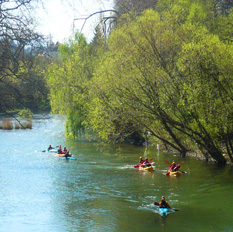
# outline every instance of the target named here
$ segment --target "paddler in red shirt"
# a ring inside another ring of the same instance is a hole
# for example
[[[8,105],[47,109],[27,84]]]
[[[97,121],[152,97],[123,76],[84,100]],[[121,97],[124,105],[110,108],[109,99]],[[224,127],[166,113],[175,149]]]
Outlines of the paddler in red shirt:
[[[139,160],[139,165],[141,165],[146,161],[142,159],[144,158],[140,157]]]
[[[180,165],[178,164],[177,166],[176,163],[173,161],[171,165],[170,166],[170,170],[168,171],[173,172],[175,172],[179,170],[180,169]]]

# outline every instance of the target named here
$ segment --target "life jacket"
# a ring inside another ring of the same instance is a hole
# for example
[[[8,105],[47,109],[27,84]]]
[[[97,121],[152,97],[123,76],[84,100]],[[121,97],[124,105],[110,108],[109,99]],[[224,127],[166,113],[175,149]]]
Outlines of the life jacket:
[[[161,201],[159,204],[159,207],[162,208],[169,208],[169,206],[167,202],[168,201],[162,200]]]
[[[139,162],[139,164],[143,164],[145,161],[142,159],[140,159]]]
[[[176,167],[176,164],[172,164],[171,166],[170,164],[170,170],[171,172],[175,171]]]
[[[171,167],[170,170],[172,172],[176,172],[180,169],[180,165],[175,165]]]

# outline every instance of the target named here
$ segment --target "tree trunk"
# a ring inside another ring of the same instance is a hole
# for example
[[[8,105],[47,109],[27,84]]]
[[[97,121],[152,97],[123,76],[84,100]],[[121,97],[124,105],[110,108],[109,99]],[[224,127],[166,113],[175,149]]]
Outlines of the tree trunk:
[[[215,161],[219,164],[225,165],[226,164],[226,160],[223,155],[221,151],[222,150],[219,150],[216,146],[212,144],[208,144],[207,146],[207,150],[208,152]]]
[[[179,150],[181,154],[181,157],[185,158],[186,156],[187,151],[188,153],[188,149],[186,149],[181,142],[173,132],[171,129],[163,119],[162,122],[166,130],[170,135],[180,149]]]
[[[229,157],[232,163],[233,163],[232,151],[231,153],[232,149],[232,145],[230,139],[228,138],[225,143],[226,145],[227,150],[228,154]]]

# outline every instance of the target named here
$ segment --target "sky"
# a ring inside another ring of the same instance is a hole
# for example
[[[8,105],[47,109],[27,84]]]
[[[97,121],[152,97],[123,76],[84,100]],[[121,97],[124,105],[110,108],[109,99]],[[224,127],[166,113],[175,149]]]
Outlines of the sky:
[[[113,9],[113,0],[51,0],[46,0],[43,7],[39,7],[36,11],[36,19],[38,24],[37,31],[45,35],[51,36],[52,42],[64,42],[73,35],[74,30],[81,30],[84,20],[74,20],[74,19],[86,17],[93,13],[98,11],[105,10]],[[93,37],[94,28],[98,24],[98,20],[101,15],[95,15],[87,20],[82,32],[86,37],[89,42]],[[111,14],[107,12],[108,16]]]

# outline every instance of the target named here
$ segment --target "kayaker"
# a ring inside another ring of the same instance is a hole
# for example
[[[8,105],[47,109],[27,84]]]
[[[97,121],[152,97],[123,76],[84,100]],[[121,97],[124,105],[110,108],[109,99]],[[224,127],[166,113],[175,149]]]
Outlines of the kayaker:
[[[170,170],[168,171],[173,172],[175,172],[179,170],[180,169],[180,165],[178,164],[177,166],[174,160],[170,166]]]
[[[66,154],[67,150],[66,146],[65,148],[64,146],[63,153]]]
[[[50,144],[47,150],[48,150],[48,151],[52,149],[54,149]]]
[[[171,207],[167,201],[166,201],[164,196],[161,197],[161,202],[159,203],[159,207],[162,208],[171,208]]]
[[[145,167],[147,167],[151,166],[151,164],[148,159],[149,158],[146,158],[144,164]]]
[[[142,157],[139,158],[139,163],[140,165],[144,163],[145,161],[145,159],[144,161]]]
[[[62,149],[61,144],[58,149],[58,154],[62,154]]]
[[[65,157],[68,158],[66,157],[71,157],[70,153],[69,155],[69,150],[66,150]]]

